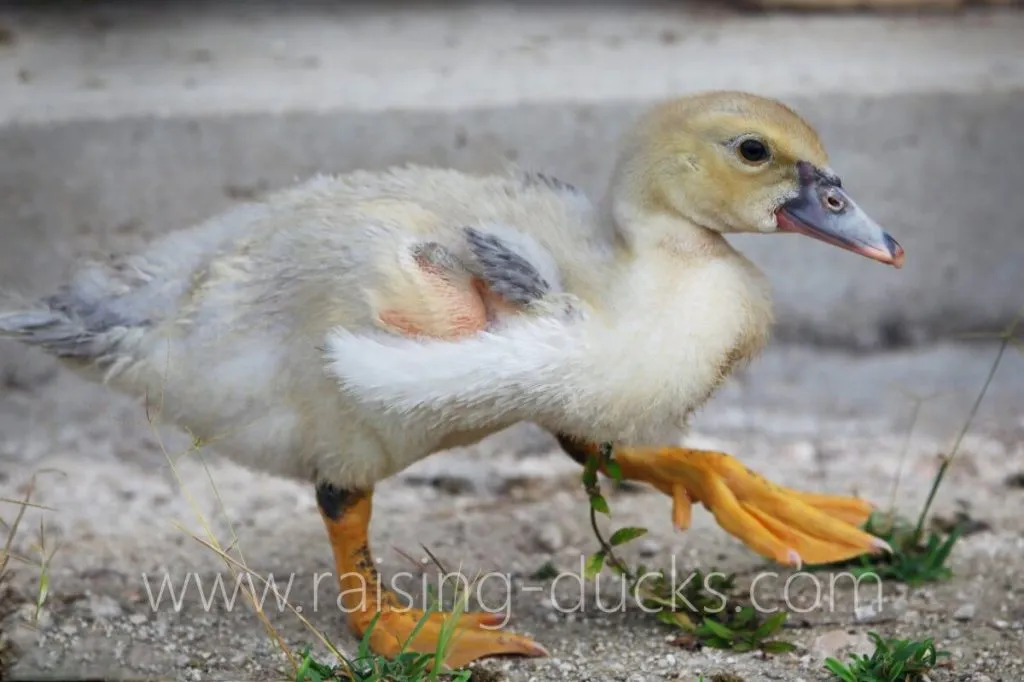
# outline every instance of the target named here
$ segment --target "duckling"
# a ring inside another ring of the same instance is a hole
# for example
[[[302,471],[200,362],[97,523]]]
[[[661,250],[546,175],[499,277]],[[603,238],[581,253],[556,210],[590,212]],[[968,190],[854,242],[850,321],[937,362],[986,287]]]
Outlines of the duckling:
[[[756,551],[785,564],[827,562],[885,549],[884,543],[856,528],[872,507],[859,499],[799,493],[772,485],[723,453],[672,447],[685,433],[688,418],[737,366],[754,358],[766,343],[773,315],[767,280],[724,236],[733,233],[800,233],[899,268],[903,249],[855,204],[841,184],[814,129],[783,103],[743,92],[709,92],[665,102],[641,118],[626,136],[605,197],[597,204],[566,182],[517,168],[485,176],[417,166],[316,178],[159,239],[141,253],[87,267],[49,298],[0,315],[0,333],[46,350],[82,374],[159,405],[162,419],[178,424],[246,467],[311,482],[333,551],[343,604],[353,631],[362,635],[377,616],[369,643],[376,652],[433,651],[446,615],[434,614],[416,631],[422,613],[405,607],[381,585],[367,542],[374,484],[434,452],[471,443],[520,421],[533,421],[554,433],[567,453],[583,463],[608,442],[624,477],[651,484],[671,497],[675,525],[686,528],[693,502],[705,504],[721,525]],[[494,654],[545,655],[545,649],[528,637],[497,630],[502,614],[463,614],[446,663],[455,667]]]

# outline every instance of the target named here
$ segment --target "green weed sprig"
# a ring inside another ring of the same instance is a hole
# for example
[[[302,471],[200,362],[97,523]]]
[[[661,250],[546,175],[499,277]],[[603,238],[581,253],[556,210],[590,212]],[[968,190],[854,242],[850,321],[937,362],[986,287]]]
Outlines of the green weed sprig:
[[[926,679],[926,675],[938,665],[942,659],[949,657],[949,652],[937,650],[931,639],[921,641],[889,639],[884,639],[875,632],[869,632],[869,636],[875,644],[875,649],[871,655],[852,654],[849,662],[844,663],[833,657],[826,658],[824,667],[842,682],[921,682]]]

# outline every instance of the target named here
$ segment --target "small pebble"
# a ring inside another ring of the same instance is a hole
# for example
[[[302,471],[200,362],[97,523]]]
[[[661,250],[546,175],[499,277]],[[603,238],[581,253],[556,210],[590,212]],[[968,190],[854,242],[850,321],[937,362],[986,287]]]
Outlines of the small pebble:
[[[861,606],[857,606],[854,611],[855,621],[861,622],[869,620],[873,618],[877,615],[877,611],[873,605],[869,604]]]
[[[801,441],[792,444],[786,450],[785,456],[794,463],[805,464],[809,464],[814,462],[818,456],[818,450],[814,443],[807,441]]]
[[[869,654],[874,650],[874,645],[865,633],[856,632],[852,633],[842,630],[831,630],[817,637],[812,644],[811,651],[820,661],[830,657],[836,657],[840,654],[850,653]]]
[[[921,621],[921,615],[919,611],[913,610],[908,610],[903,614],[902,619],[903,621],[909,624],[919,624]]]
[[[565,546],[565,537],[563,532],[560,527],[554,524],[547,524],[539,529],[536,536],[536,543],[539,549],[545,552],[552,553],[557,552]]]
[[[90,595],[88,603],[88,607],[94,619],[101,620],[116,618],[122,614],[122,609],[119,603],[110,597],[101,595]]]
[[[976,606],[972,603],[967,603],[962,605],[954,612],[953,617],[955,620],[962,621],[968,621],[974,618],[976,611]]]
[[[647,558],[656,556],[660,554],[663,548],[660,542],[653,539],[645,538],[638,543],[638,551],[641,556]]]

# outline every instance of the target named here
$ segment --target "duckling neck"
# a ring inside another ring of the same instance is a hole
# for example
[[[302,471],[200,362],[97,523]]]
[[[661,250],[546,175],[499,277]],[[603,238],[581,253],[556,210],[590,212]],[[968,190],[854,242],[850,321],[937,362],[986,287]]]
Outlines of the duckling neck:
[[[613,230],[617,237],[617,243],[630,255],[635,257],[646,252],[661,252],[665,255],[684,260],[723,257],[739,255],[720,233],[686,219],[677,213],[657,208],[641,208],[633,203],[611,195],[604,206],[605,220],[613,225]]]
[[[663,292],[678,291],[680,287],[691,286],[694,273],[713,263],[720,263],[736,271],[745,285],[743,293],[757,297],[759,289],[767,289],[767,284],[755,266],[732,247],[720,233],[692,223],[675,214],[660,211],[642,210],[621,202],[605,206],[604,219],[615,237],[612,262],[615,272],[602,278],[602,298],[613,311],[623,305],[633,309],[637,301],[631,301],[638,281],[652,282]]]

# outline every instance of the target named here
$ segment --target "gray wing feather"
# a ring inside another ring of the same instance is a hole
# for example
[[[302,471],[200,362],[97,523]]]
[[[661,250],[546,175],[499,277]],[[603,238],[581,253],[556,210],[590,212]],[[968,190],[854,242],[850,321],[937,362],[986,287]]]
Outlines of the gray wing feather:
[[[526,305],[544,297],[551,291],[551,285],[533,264],[500,238],[492,234],[482,232],[468,226],[465,231],[470,248],[479,266],[481,276],[491,289],[511,302]]]

